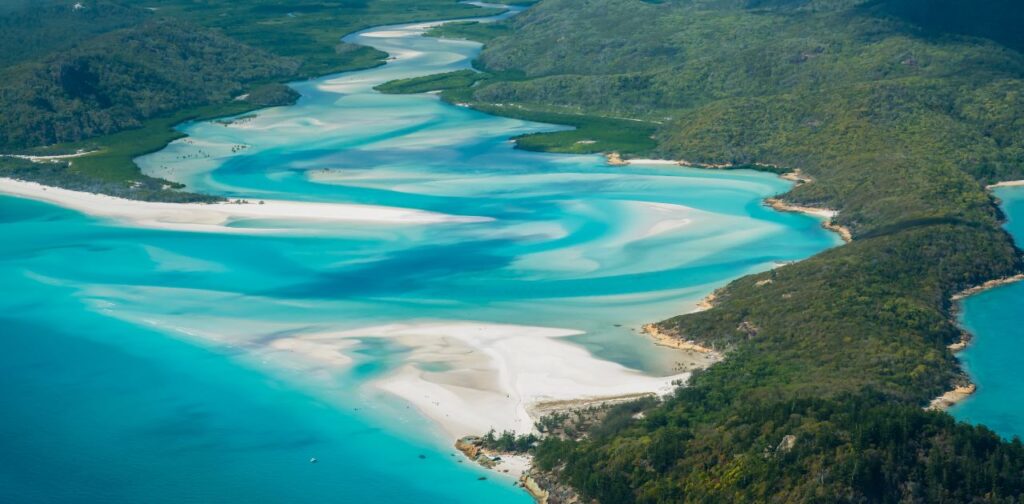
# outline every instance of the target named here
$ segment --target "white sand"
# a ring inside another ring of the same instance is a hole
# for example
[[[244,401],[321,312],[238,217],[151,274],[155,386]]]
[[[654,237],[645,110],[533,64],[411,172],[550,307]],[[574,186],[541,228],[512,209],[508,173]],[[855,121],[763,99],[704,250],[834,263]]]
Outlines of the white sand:
[[[294,338],[281,338],[273,341],[269,346],[275,350],[291,352],[301,357],[332,366],[346,366],[352,363],[353,359],[342,352],[357,343],[353,339],[345,342],[323,342]]]
[[[360,36],[370,38],[397,38],[408,37],[414,35],[419,35],[413,31],[415,30],[404,29],[406,30],[384,30],[363,32]]]
[[[701,213],[693,208],[681,205],[662,203],[638,202],[636,203],[649,208],[656,218],[652,225],[641,235],[641,239],[644,239],[663,234],[689,225],[693,223],[692,216]]]
[[[511,477],[517,480],[532,468],[532,457],[528,455],[506,454],[501,454],[501,460],[495,466],[493,470],[502,474],[506,473]]]
[[[986,186],[987,189],[992,189],[1002,187],[1009,187],[1024,186],[1024,180],[1014,180],[1010,181],[1006,181],[1000,182]]]
[[[6,157],[10,157],[24,159],[39,163],[40,162],[49,162],[67,159],[71,159],[85,156],[93,153],[97,151],[87,151],[81,150],[71,154],[45,156],[25,155],[16,155],[18,154],[5,155]]]
[[[560,338],[580,333],[576,330],[458,321],[435,321],[403,324],[391,324],[337,332],[288,337],[318,344],[298,344],[292,340],[286,344],[310,357],[322,356],[321,363],[329,364],[338,357],[326,349],[326,345],[341,344],[350,339],[384,338],[411,349],[405,362],[397,371],[373,383],[376,387],[410,402],[454,439],[466,435],[484,433],[490,429],[526,432],[533,430],[531,408],[541,402],[596,399],[650,392],[664,394],[674,389],[672,380],[688,378],[688,373],[667,377],[653,377],[595,357],[582,347]]]
[[[681,162],[676,160],[654,159],[639,158],[637,159],[630,159],[626,160],[626,163],[632,165],[651,165],[674,166],[680,166]]]
[[[823,219],[830,220],[837,216],[838,212],[834,210],[823,208],[802,206],[788,203],[778,198],[765,198],[765,203],[772,208],[778,211],[789,212],[802,213],[818,217]]]
[[[209,232],[256,233],[301,231],[301,227],[273,228],[235,228],[227,226],[234,221],[248,219],[265,219],[314,222],[360,222],[406,224],[424,224],[485,221],[490,219],[479,217],[455,216],[418,210],[366,205],[264,200],[263,205],[252,199],[247,204],[231,203],[162,203],[131,200],[40,185],[36,183],[0,178],[0,193],[48,202],[93,216],[113,219],[134,226],[189,231]]]

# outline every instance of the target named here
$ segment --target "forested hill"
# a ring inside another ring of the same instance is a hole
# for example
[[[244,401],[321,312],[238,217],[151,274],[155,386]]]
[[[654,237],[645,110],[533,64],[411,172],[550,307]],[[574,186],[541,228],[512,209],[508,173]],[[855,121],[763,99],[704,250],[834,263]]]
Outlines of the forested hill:
[[[341,43],[341,36],[371,25],[412,20],[464,16],[490,11],[448,0],[432,0],[412,3],[393,0],[360,1],[340,0],[301,3],[264,0],[194,2],[190,0],[147,1],[141,0],[44,0],[25,2],[6,0],[0,12],[0,149],[9,151],[84,139],[141,126],[143,121],[169,112],[228,101],[257,85],[378,64],[385,55],[374,50]]]
[[[0,55],[0,67],[6,67],[19,62],[31,60],[56,51],[73,47],[76,43],[113,30],[130,27],[151,17],[151,12],[108,3],[98,3],[91,5],[89,9],[74,9],[66,4],[41,1],[42,2],[9,3],[0,7]]]
[[[314,2],[285,2],[278,0],[0,0],[0,153],[59,154],[77,150],[97,151],[75,160],[42,165],[0,156],[0,175],[132,198],[170,200],[204,200],[209,198],[166,189],[170,184],[141,175],[132,159],[159,148],[180,135],[171,128],[184,120],[232,115],[259,108],[290,103],[298,96],[283,82],[379,64],[386,55],[376,50],[342,43],[340,37],[369,26],[419,20],[440,19],[489,13],[496,11],[446,0],[326,0]]]
[[[525,137],[522,147],[566,151],[615,146],[615,137],[653,131],[653,144],[632,143],[627,153],[710,163],[763,163],[799,169],[815,179],[784,196],[788,201],[840,210],[835,220],[853,230],[854,242],[796,264],[737,280],[720,291],[715,309],[662,322],[660,329],[729,350],[726,361],[695,377],[676,397],[636,418],[618,416],[583,440],[545,440],[537,459],[587,495],[603,502],[1019,502],[1024,494],[1024,450],[983,428],[958,424],[945,414],[921,411],[930,400],[966,380],[948,346],[962,336],[952,320],[950,296],[967,287],[1021,271],[1020,251],[1000,227],[1000,214],[983,185],[1024,176],[1024,63],[1018,36],[1023,6],[1007,1],[958,2],[951,0],[545,0],[500,27],[454,26],[437,33],[486,40],[474,86],[459,88],[454,78],[446,80],[446,96],[486,109],[528,118],[566,117],[583,127],[577,132]]]
[[[39,60],[16,65],[3,71],[0,87],[0,107],[3,111],[3,126],[0,130],[0,146],[29,146],[76,141],[141,125],[144,119],[186,107],[228,101],[244,92],[248,84],[293,75],[299,62],[273,56],[242,44],[214,32],[166,20],[143,19],[138,25],[99,36],[70,48],[57,51]]]

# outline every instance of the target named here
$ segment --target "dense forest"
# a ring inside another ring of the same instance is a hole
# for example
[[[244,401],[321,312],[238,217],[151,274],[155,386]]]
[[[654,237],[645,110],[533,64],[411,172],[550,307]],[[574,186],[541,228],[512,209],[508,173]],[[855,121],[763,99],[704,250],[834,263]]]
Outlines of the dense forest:
[[[72,161],[39,166],[37,171],[14,161],[0,163],[0,175],[133,198],[164,200],[206,200],[203,196],[182,194],[177,186],[143,176],[132,160],[180,136],[172,127],[185,120],[226,116],[293,102],[298,95],[283,83],[290,80],[382,64],[385,53],[340,42],[343,35],[369,26],[406,21],[462,17],[495,11],[446,0],[425,0],[412,4],[399,0],[345,0],[287,3],[276,0],[211,0],[197,3],[191,0],[88,0],[80,2],[1,0],[0,15],[0,153],[60,154],[80,150],[97,151]]]
[[[275,57],[212,32],[167,21],[147,20],[138,26],[115,31],[89,40],[72,48],[56,52],[40,60],[16,65],[5,69],[0,90],[0,107],[4,111],[0,132],[0,146],[15,147],[71,142],[141,126],[143,120],[182,108],[227,101],[243,93],[246,84],[291,75],[298,66],[297,62]]]
[[[729,358],[695,377],[673,397],[640,415],[612,416],[583,438],[548,437],[536,450],[540,464],[599,502],[1020,502],[1024,493],[1024,454],[1019,441],[1006,441],[984,428],[960,424],[944,413],[923,411],[930,400],[966,380],[948,346],[962,337],[952,318],[950,296],[966,287],[1022,271],[1021,253],[1000,226],[1001,215],[983,185],[1024,176],[1024,62],[1018,33],[1023,9],[1007,1],[959,2],[936,0],[547,0],[499,26],[453,25],[433,34],[486,41],[471,87],[445,87],[444,97],[486,110],[525,118],[572,117],[580,129],[521,139],[520,147],[559,151],[576,149],[587,125],[613,118],[620,121],[590,136],[599,151],[640,130],[654,137],[648,146],[637,144],[622,153],[714,164],[763,164],[800,169],[813,179],[783,196],[786,201],[840,210],[835,220],[853,231],[854,242],[802,262],[738,280],[719,291],[715,309],[662,321],[661,330],[726,350]]]

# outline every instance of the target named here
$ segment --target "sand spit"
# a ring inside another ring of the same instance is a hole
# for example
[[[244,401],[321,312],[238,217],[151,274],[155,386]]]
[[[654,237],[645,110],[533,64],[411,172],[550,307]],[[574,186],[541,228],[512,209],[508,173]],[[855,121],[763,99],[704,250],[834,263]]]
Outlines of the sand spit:
[[[418,210],[366,205],[304,202],[275,200],[253,200],[245,203],[236,201],[217,203],[169,203],[138,201],[41,185],[37,183],[4,178],[0,178],[0,193],[42,201],[54,204],[93,216],[112,219],[133,226],[184,231],[253,234],[275,232],[302,232],[302,225],[279,228],[257,227],[230,227],[233,222],[256,219],[303,222],[319,222],[415,224],[486,222],[487,218],[448,215]]]

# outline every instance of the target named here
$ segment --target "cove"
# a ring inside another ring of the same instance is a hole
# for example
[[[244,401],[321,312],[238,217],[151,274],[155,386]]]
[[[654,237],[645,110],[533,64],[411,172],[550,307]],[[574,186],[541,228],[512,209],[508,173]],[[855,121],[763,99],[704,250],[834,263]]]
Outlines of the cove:
[[[991,289],[969,297],[962,301],[960,320],[963,327],[973,335],[971,342],[958,356],[964,368],[977,387],[976,392],[949,410],[959,420],[985,425],[1006,438],[1024,436],[1024,384],[1020,379],[1020,367],[1024,354],[1024,326],[1020,308],[1024,303],[1024,283],[1017,282]],[[1001,207],[1007,218],[1005,227],[1017,243],[1024,241],[1024,187],[998,187],[993,192],[1001,202]]]
[[[480,45],[420,36],[430,23],[373,28],[345,39],[389,52],[393,60],[378,68],[295,83],[302,96],[298,104],[215,121],[180,125],[187,137],[137,161],[147,174],[182,182],[191,190],[236,198],[355,204],[406,209],[459,218],[425,223],[237,218],[227,225],[237,233],[182,232],[133,226],[23,199],[0,196],[0,315],[6,352],[1,353],[5,435],[0,444],[0,492],[19,502],[334,502],[530,502],[509,477],[483,472],[450,453],[452,437],[495,428],[530,429],[530,403],[660,389],[685,376],[678,366],[698,357],[656,346],[636,330],[642,324],[691,310],[699,299],[733,278],[798,260],[840,243],[811,216],[770,211],[761,200],[789,189],[789,183],[771,175],[746,171],[718,172],[660,165],[609,166],[602,157],[541,154],[516,150],[509,137],[562,127],[496,117],[443,103],[435,95],[383,96],[372,88],[388,80],[468,68]]]

